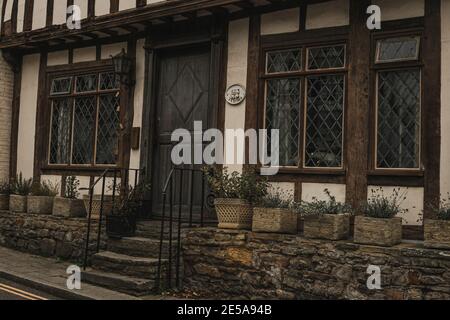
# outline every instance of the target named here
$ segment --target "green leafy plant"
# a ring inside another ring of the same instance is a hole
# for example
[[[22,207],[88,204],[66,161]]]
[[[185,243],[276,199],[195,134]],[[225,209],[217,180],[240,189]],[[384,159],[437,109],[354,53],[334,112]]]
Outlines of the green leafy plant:
[[[126,194],[122,197],[120,197],[120,202],[117,207],[112,214],[117,215],[124,215],[135,216],[138,212],[138,210],[142,207],[142,203],[145,199],[145,195],[151,190],[151,185],[146,183],[138,183],[135,187],[129,186]]]
[[[65,188],[64,197],[70,199],[76,199],[79,197],[79,193],[78,191],[80,183],[80,181],[74,176],[70,176],[66,178],[66,184]]]
[[[450,221],[450,193],[448,193],[446,198],[441,199],[440,202],[439,207],[436,208],[432,208],[433,213],[436,219],[439,220]]]
[[[217,198],[229,198],[246,200],[252,203],[256,203],[266,196],[269,184],[266,179],[261,178],[255,171],[248,170],[241,174],[234,172],[229,175],[227,167],[222,170],[216,166],[209,166],[204,168],[204,172],[211,190],[215,194]]]
[[[0,184],[0,194],[3,195],[9,195],[11,192],[10,183],[6,181],[1,181]]]
[[[59,191],[59,186],[51,183],[50,181],[44,181],[40,182],[36,182],[32,184],[31,193],[34,196],[42,196],[53,197],[57,195]]]
[[[401,208],[402,203],[406,200],[407,190],[403,191],[399,188],[395,188],[389,196],[385,195],[382,187],[372,190],[369,198],[367,202],[363,205],[362,210],[365,216],[375,218],[380,218],[387,219],[395,217],[399,214],[407,212],[409,210]]]
[[[13,181],[11,185],[11,194],[25,196],[29,195],[31,191],[32,183],[32,179],[24,179],[22,173],[20,172]]]
[[[308,216],[330,214],[336,215],[339,214],[353,214],[354,210],[351,205],[337,201],[335,196],[333,196],[329,190],[325,188],[324,192],[327,197],[327,200],[319,200],[315,197],[312,198],[312,201],[308,202],[302,201],[294,204],[295,211],[296,211],[303,216]]]
[[[260,207],[274,209],[288,209],[292,208],[293,204],[293,200],[289,200],[285,199],[281,190],[280,189],[276,189],[276,191],[272,192],[269,193],[258,201],[256,205]]]

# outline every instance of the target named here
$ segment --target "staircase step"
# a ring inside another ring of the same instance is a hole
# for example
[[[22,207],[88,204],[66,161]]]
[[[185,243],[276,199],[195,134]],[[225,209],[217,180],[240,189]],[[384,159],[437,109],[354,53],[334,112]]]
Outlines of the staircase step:
[[[150,294],[155,291],[155,281],[141,278],[132,277],[114,273],[109,273],[93,269],[88,269],[82,273],[82,280],[95,285],[96,285],[124,293],[129,294],[136,296],[142,296]]]
[[[161,221],[153,220],[155,221],[138,221],[136,231],[136,236],[154,239],[160,239],[161,235]],[[174,222],[172,226],[172,239],[178,239],[178,223]],[[164,240],[169,240],[169,223],[165,221],[164,232]]]
[[[108,251],[138,257],[155,258],[155,259],[159,257],[160,245],[160,240],[141,237],[127,237],[129,238],[115,239],[108,239],[107,245]],[[163,242],[163,257],[168,257],[169,246],[169,242],[167,240]],[[173,257],[176,253],[177,241],[173,241],[172,247]]]
[[[156,279],[158,266],[158,259],[152,258],[136,257],[108,251],[95,254],[92,258],[92,268],[108,272],[148,279]],[[167,260],[163,258],[161,272],[165,272],[167,264]]]

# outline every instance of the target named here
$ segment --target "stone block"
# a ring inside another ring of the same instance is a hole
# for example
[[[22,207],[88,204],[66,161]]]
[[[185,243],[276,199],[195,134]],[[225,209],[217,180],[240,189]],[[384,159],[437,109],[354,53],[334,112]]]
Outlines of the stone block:
[[[27,212],[31,214],[42,214],[49,215],[52,213],[54,197],[42,196],[28,196],[27,199]]]
[[[15,195],[10,195],[9,206],[10,211],[12,212],[19,213],[23,213],[27,212],[27,196]]]
[[[297,223],[298,215],[290,210],[284,209],[254,208],[253,221],[253,226],[252,228],[253,232],[270,233],[293,234],[297,234]]]
[[[390,247],[401,243],[402,237],[402,219],[400,218],[383,219],[379,218],[374,218],[362,216],[357,216],[355,219],[354,242],[360,244],[377,245],[379,246]]]
[[[69,217],[86,217],[87,213],[85,208],[84,201],[79,199],[71,199],[59,197],[55,197],[53,204],[52,213],[54,216]]]
[[[429,248],[444,249],[450,249],[450,221],[438,220],[434,220],[428,219],[424,221],[424,234],[425,240],[424,245]]]
[[[346,214],[326,214],[324,215],[317,215],[305,217],[304,222],[304,236],[307,238],[314,239],[341,240],[348,239],[349,235],[350,225],[350,215]]]

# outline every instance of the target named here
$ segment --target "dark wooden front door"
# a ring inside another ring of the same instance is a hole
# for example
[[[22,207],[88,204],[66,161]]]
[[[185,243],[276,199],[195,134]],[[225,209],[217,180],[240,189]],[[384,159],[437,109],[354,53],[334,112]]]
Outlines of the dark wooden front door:
[[[208,129],[213,123],[212,118],[215,114],[211,105],[211,80],[210,66],[211,62],[210,46],[187,48],[160,52],[158,56],[158,71],[156,97],[156,129],[152,156],[153,160],[152,189],[152,210],[154,214],[160,215],[162,211],[162,190],[172,168],[171,152],[174,145],[171,141],[171,135],[175,129],[186,129],[192,133],[194,129],[194,121],[202,121],[204,130]],[[201,176],[197,173],[193,176],[186,173],[183,177],[183,191],[180,187],[180,178],[178,174],[174,186],[174,192],[175,196],[174,203],[178,206],[180,192],[182,192],[182,204],[184,218],[189,213],[191,198],[193,199],[194,211],[199,209],[201,202]]]

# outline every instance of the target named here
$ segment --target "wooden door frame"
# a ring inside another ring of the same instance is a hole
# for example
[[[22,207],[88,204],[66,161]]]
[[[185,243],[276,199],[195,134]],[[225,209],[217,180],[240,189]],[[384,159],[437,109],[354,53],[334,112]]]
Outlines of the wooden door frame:
[[[140,160],[142,172],[140,178],[152,182],[153,164],[152,153],[155,141],[157,102],[157,93],[159,65],[161,52],[169,50],[174,50],[199,46],[210,45],[210,91],[209,102],[213,107],[212,126],[223,131],[225,118],[225,102],[224,98],[226,87],[227,53],[227,40],[228,20],[224,17],[214,17],[205,23],[210,27],[206,28],[200,23],[193,26],[189,32],[177,35],[171,32],[166,33],[162,32],[156,32],[155,29],[150,29],[146,39],[145,73],[144,96],[144,102],[142,118],[141,153]],[[152,201],[150,201],[150,207],[146,208],[151,214],[152,210]],[[168,37],[155,36],[161,33]]]

